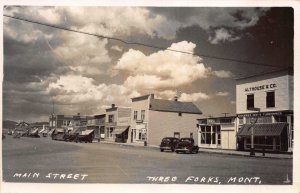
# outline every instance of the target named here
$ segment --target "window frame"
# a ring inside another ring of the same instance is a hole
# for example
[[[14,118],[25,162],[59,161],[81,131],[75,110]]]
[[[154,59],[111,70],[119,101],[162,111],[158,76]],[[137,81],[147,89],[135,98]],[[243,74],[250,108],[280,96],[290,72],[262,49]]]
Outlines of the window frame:
[[[267,91],[266,94],[266,108],[274,108],[276,105],[275,95],[275,91],[274,90],[272,91]],[[273,95],[268,95],[271,94]]]

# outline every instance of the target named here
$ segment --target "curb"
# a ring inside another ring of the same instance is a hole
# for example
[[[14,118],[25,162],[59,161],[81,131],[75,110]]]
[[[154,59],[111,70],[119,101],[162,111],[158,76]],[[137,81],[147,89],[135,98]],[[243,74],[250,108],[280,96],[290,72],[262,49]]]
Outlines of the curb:
[[[261,156],[252,156],[245,154],[228,153],[222,152],[215,152],[203,151],[199,150],[199,152],[203,153],[212,154],[221,154],[225,155],[238,156],[245,157],[258,158],[273,159],[293,159],[293,157],[277,157],[269,156],[265,156],[259,155]]]
[[[282,157],[264,156],[261,155],[257,156],[251,156],[246,154],[242,154],[227,152],[219,152],[207,151],[199,149],[199,153],[215,154],[238,156],[246,157],[257,158],[275,159],[293,159],[293,156],[289,157]],[[123,143],[125,144],[117,143],[103,142],[103,141],[99,143],[101,143],[105,144],[118,145],[122,147],[130,147],[135,148],[135,147],[139,148],[152,149],[159,149],[159,147],[157,146],[151,146],[135,145],[129,144]]]

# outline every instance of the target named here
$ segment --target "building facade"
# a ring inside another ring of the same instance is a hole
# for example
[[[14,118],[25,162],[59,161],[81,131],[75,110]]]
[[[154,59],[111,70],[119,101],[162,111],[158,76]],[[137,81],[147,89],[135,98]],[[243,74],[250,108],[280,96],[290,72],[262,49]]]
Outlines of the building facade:
[[[114,103],[110,108],[106,109],[105,126],[105,140],[109,141],[120,142],[126,143],[128,139],[128,131],[130,126],[131,108],[127,107],[116,107]]]
[[[132,110],[131,119],[130,134],[129,138],[131,143],[143,143],[152,146],[158,146],[164,137],[176,137],[180,138],[185,137],[189,137],[194,138],[194,141],[197,141],[197,120],[202,113],[193,103],[189,102],[182,102],[175,100],[174,101],[170,100],[155,99],[153,94],[132,98]]]
[[[86,116],[83,116],[79,113],[76,115],[53,115],[53,114],[49,116],[49,126],[51,129],[60,128],[65,128],[65,129],[69,127],[69,126],[78,127],[86,127],[88,118],[90,117]]]
[[[104,139],[105,137],[105,120],[106,114],[101,114],[99,115],[95,115],[91,117],[87,120],[87,129],[93,129],[95,132],[95,138],[99,140]]]
[[[251,136],[254,136],[254,148],[259,150],[276,151],[293,151],[294,129],[293,122],[294,118],[293,113],[293,99],[294,90],[293,69],[285,69],[283,70],[270,72],[249,77],[241,78],[236,80],[236,109],[238,120],[238,126],[239,130],[237,134],[238,140],[238,150],[249,150],[251,146]]]
[[[224,117],[208,118],[198,119],[198,146],[201,148],[209,148],[228,149],[235,150],[236,148],[236,137],[237,129],[236,116],[231,116],[229,117]]]

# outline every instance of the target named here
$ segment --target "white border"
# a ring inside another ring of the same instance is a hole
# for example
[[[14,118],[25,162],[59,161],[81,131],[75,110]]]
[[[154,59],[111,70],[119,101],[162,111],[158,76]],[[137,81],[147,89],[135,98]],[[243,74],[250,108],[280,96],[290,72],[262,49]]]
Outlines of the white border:
[[[0,186],[1,190],[0,191],[4,193],[16,193],[20,192],[25,193],[43,192],[47,193],[62,192],[64,191],[77,193],[82,192],[137,192],[152,192],[183,192],[196,193],[203,192],[207,193],[216,192],[238,192],[249,193],[255,192],[259,193],[272,192],[284,192],[299,193],[300,189],[300,181],[299,170],[300,172],[299,141],[300,131],[298,130],[299,126],[299,110],[300,106],[299,97],[299,89],[297,86],[299,82],[298,72],[299,72],[300,51],[299,46],[300,39],[299,35],[300,1],[294,0],[266,0],[262,1],[256,0],[237,0],[233,1],[215,0],[213,2],[209,0],[164,0],[152,2],[153,1],[139,0],[117,0],[113,1],[105,0],[54,0],[50,1],[34,0],[3,0],[0,2],[1,8],[0,24],[2,31],[0,41],[1,45],[0,49],[1,55],[1,68],[0,70],[2,82],[3,80],[3,5],[16,5],[43,6],[47,5],[60,6],[130,6],[179,7],[294,7],[294,20],[295,18],[294,37],[294,86],[295,84],[294,93],[294,115],[295,119],[294,129],[295,143],[293,159],[293,185],[216,185],[168,185],[146,184],[147,185],[135,184],[131,185],[125,184],[48,184],[26,183],[2,183]],[[1,121],[0,126],[2,126],[2,111],[0,111]],[[2,164],[2,151],[1,152],[1,166]],[[2,96],[1,98],[1,108],[2,106]],[[2,84],[1,87],[1,93],[2,91]],[[0,144],[1,148],[2,149],[2,144]]]

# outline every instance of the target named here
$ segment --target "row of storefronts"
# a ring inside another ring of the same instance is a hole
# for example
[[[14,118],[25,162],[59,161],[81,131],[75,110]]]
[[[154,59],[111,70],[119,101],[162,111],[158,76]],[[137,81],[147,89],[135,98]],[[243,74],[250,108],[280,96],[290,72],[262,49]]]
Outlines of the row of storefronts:
[[[193,102],[180,102],[176,96],[173,100],[156,99],[153,94],[132,98],[132,102],[130,107],[119,107],[113,104],[112,106],[106,109],[104,114],[97,115],[90,117],[85,117],[79,116],[79,124],[86,124],[88,129],[94,129],[99,141],[103,140],[112,142],[131,143],[143,143],[144,145],[155,146],[159,145],[163,137],[176,137],[180,138],[187,137],[193,138],[200,148],[211,148],[241,150],[250,150],[251,146],[254,146],[256,150],[277,151],[293,151],[294,128],[293,123],[293,71],[287,69],[271,72],[248,77],[236,79],[236,115],[224,117],[203,117],[202,112]],[[67,122],[65,119],[56,123],[57,124]],[[56,120],[62,117],[57,116]],[[51,120],[54,120],[52,115]]]

